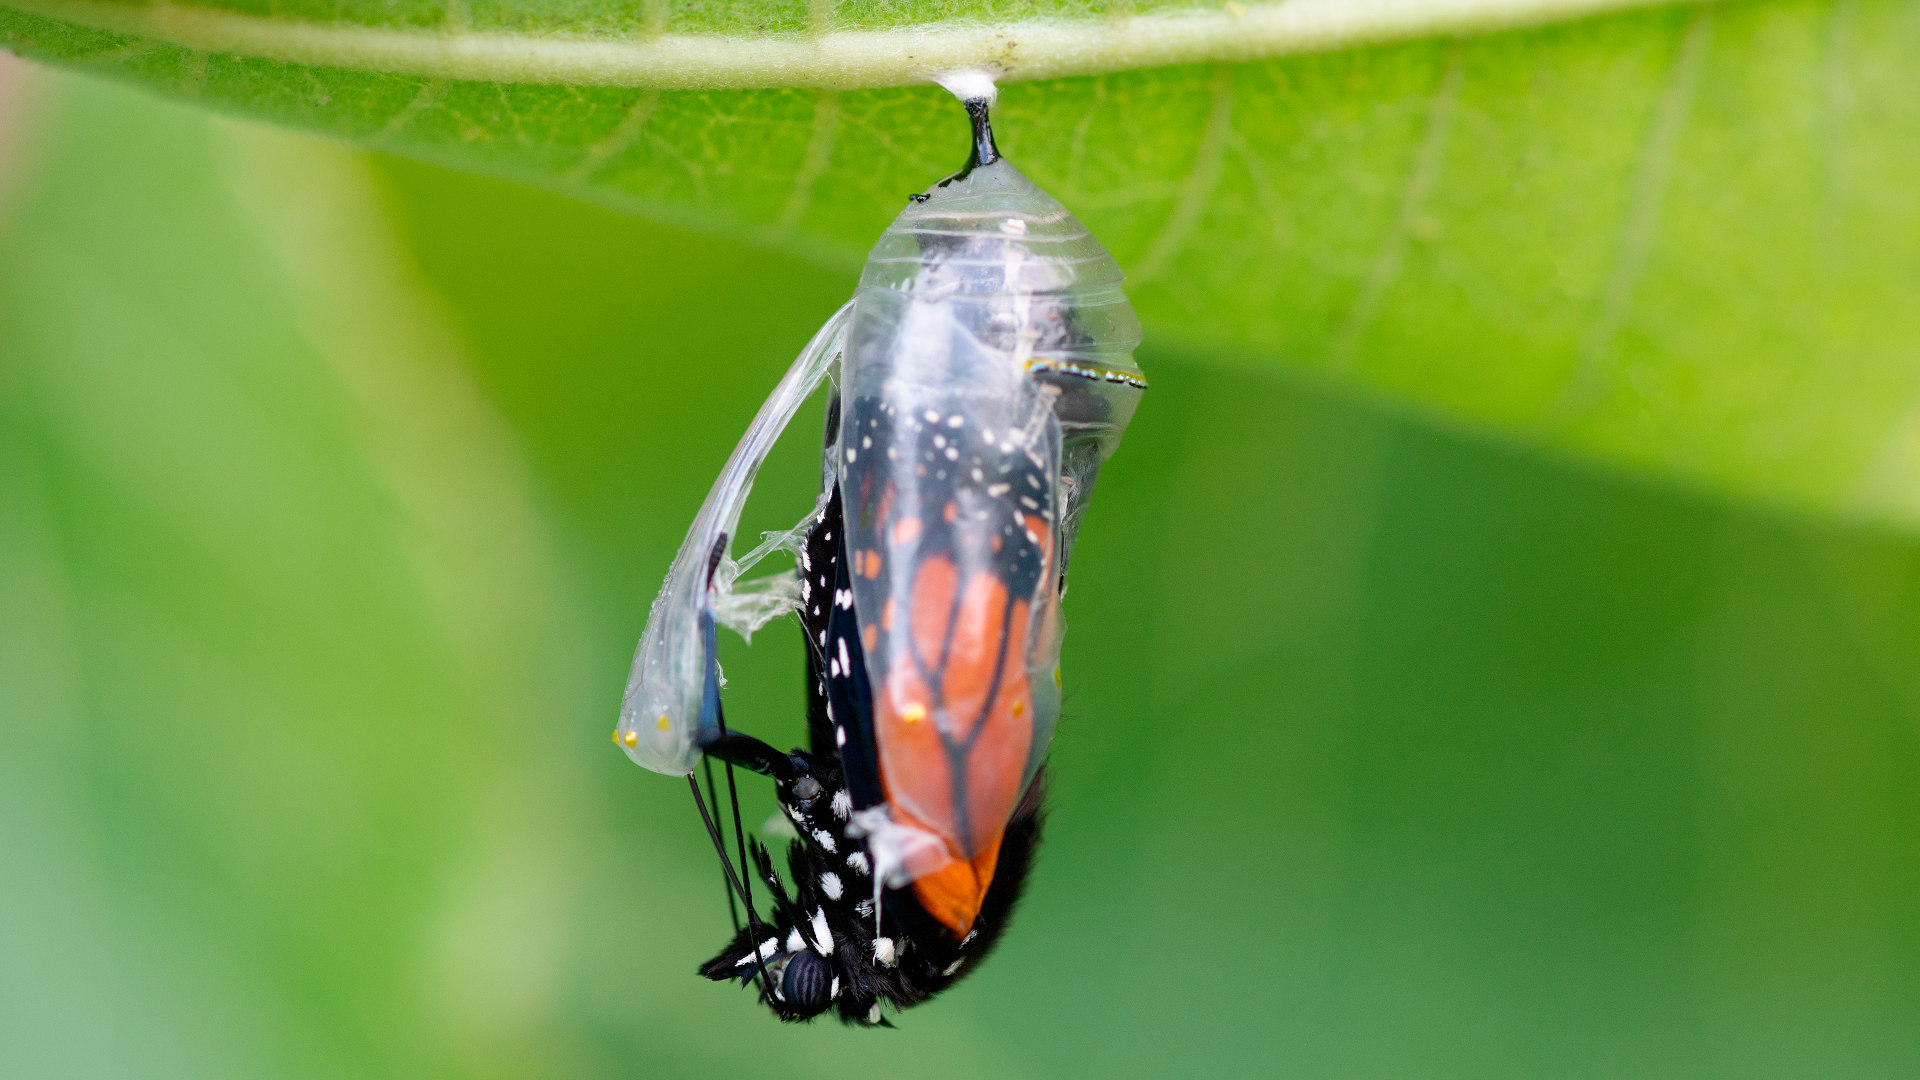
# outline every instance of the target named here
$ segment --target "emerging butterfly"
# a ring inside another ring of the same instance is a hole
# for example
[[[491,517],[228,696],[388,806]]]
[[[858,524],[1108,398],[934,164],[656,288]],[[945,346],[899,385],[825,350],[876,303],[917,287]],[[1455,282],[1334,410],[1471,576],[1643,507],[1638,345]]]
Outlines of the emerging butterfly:
[[[965,168],[914,197],[872,250],[856,294],[811,341],[763,407],[715,482],[654,604],[634,662],[615,739],[639,765],[686,778],[745,921],[701,975],[758,986],[761,999],[783,1020],[806,1020],[830,1010],[852,1025],[886,1024],[881,1010],[918,1004],[966,976],[1000,938],[1021,893],[1041,831],[1042,763],[1060,710],[1061,599],[1074,538],[1102,463],[1115,449],[1146,385],[1131,355],[1141,336],[1115,261],[1067,210],[999,156],[988,119],[995,88],[984,74],[942,79],[966,104],[974,134]],[[747,634],[794,610],[807,638],[809,746],[786,753],[726,726],[715,649],[717,624]],[[734,561],[728,547],[756,471],[781,432],[838,361],[826,417],[821,494],[809,518]],[[797,827],[783,882],[769,853],[740,826],[734,766],[771,777],[782,809]],[[717,823],[712,759],[724,762],[733,817],[733,853]],[[798,570],[743,583],[740,573],[780,549],[795,553]],[[706,795],[693,773],[705,763]]]

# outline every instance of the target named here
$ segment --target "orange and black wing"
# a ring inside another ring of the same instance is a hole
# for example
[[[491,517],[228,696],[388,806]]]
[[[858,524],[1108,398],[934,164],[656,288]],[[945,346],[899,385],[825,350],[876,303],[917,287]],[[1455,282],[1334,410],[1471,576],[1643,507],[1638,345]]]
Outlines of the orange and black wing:
[[[1038,619],[1053,611],[1056,457],[1030,437],[1020,441],[957,413],[904,412],[870,397],[853,402],[841,444],[849,451],[842,482],[846,529],[832,597],[825,660],[830,674],[852,675],[844,703],[829,692],[827,705],[835,717],[858,715],[870,740],[845,732],[849,780],[871,760],[877,782],[855,798],[884,798],[896,822],[922,828],[944,840],[951,862],[914,882],[923,906],[958,936],[969,930],[994,876],[1002,836],[1032,776],[1039,752],[1028,658]]]

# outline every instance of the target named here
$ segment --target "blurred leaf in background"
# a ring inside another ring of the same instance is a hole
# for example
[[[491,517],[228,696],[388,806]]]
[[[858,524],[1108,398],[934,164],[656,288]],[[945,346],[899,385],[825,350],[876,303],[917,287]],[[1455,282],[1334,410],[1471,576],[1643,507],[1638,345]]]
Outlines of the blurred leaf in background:
[[[1906,536],[1789,521],[1536,458],[1267,374],[1149,345],[1153,391],[1103,484],[1076,557],[1055,815],[1030,896],[1006,945],[975,979],[884,1033],[776,1026],[741,993],[691,974],[728,933],[718,876],[679,785],[633,768],[606,743],[631,648],[680,533],[766,387],[853,283],[849,274],[535,191],[204,116],[93,82],[44,76],[5,160],[0,232],[0,1059],[17,1076],[841,1077],[871,1069],[943,1076],[1903,1077],[1920,1067],[1920,552]],[[731,711],[758,733],[798,738],[800,650],[778,627],[727,655]],[[769,466],[757,512],[772,526],[806,505],[807,437]]]

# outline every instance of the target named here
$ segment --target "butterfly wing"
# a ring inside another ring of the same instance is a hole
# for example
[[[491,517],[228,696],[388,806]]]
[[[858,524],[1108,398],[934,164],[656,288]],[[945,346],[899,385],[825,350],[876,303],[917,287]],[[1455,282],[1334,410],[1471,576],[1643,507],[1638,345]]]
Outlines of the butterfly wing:
[[[1051,638],[1057,588],[1055,562],[1060,430],[1039,387],[1023,380],[999,395],[916,395],[904,400],[875,396],[851,400],[843,424],[846,548],[840,573],[858,616],[856,642],[872,684],[870,715],[880,788],[896,822],[924,829],[944,840],[949,864],[919,875],[915,885],[928,909],[957,933],[966,932],[991,880],[1002,833],[1040,758],[1029,656],[1036,641]]]

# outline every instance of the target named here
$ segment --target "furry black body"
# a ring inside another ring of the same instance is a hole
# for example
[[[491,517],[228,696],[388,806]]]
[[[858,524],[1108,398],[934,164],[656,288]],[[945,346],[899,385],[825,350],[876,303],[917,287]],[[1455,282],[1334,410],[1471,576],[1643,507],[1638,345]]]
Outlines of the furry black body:
[[[848,593],[841,495],[836,487],[807,535],[800,559],[801,623],[808,645],[809,748],[782,754],[757,739],[730,733],[707,747],[707,754],[774,778],[779,804],[799,833],[787,849],[788,882],[782,881],[765,846],[752,842],[753,878],[771,894],[771,910],[756,915],[699,972],[708,978],[759,986],[763,1002],[783,1021],[805,1021],[830,1010],[849,1025],[884,1025],[883,1006],[899,1009],[924,1001],[966,977],[994,947],[1009,922],[1026,882],[1041,830],[1045,775],[1037,775],[1007,825],[992,882],[971,932],[959,940],[922,908],[911,887],[878,889],[880,911],[876,920],[873,863],[863,840],[848,831],[855,810],[880,802],[865,665],[859,653],[860,636]],[[828,658],[844,648],[853,662],[842,670]]]

